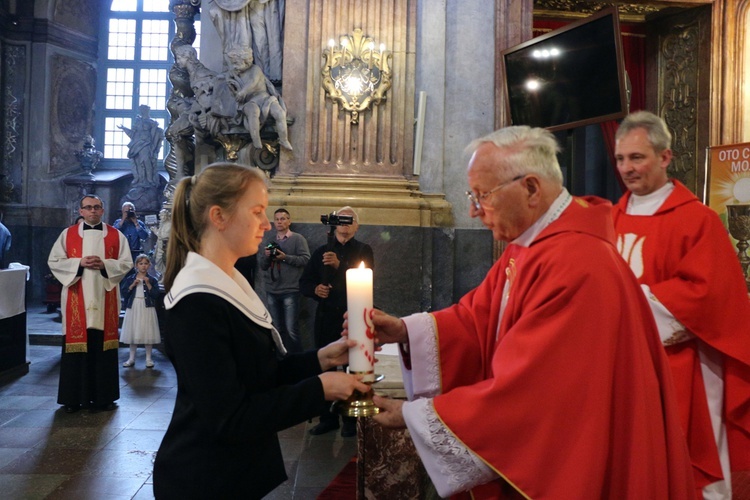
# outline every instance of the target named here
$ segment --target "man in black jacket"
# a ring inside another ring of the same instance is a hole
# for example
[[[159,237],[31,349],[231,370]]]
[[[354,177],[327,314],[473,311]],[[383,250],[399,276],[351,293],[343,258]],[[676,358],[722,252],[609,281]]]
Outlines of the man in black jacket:
[[[357,213],[348,205],[335,212],[339,216],[352,216],[352,224],[336,226],[334,239],[315,250],[306,266],[300,279],[300,292],[318,302],[315,321],[314,334],[316,347],[322,347],[339,338],[342,330],[343,316],[347,309],[346,282],[346,270],[358,266],[363,262],[367,268],[373,268],[374,264],[373,252],[370,246],[353,238],[359,227]],[[326,410],[320,417],[320,423],[309,431],[314,435],[324,434],[339,428],[338,415]],[[356,419],[352,417],[344,417],[341,435],[346,438],[356,435]]]

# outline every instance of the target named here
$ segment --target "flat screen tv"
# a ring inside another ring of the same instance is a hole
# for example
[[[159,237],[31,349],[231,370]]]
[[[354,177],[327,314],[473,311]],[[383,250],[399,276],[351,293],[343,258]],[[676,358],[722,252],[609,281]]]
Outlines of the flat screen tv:
[[[624,117],[627,113],[627,99],[621,39],[617,9],[613,7],[603,10],[583,20],[573,23],[503,51],[501,59],[504,67],[506,103],[512,125],[526,125],[546,128],[553,131],[577,127]]]

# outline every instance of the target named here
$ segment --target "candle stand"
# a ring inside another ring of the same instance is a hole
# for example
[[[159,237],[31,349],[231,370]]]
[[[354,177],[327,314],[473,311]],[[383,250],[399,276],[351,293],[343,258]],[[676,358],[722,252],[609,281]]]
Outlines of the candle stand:
[[[370,417],[379,413],[379,408],[373,403],[373,389],[365,393],[355,390],[351,396],[346,400],[334,403],[334,410],[343,416],[352,417]],[[369,385],[379,382],[384,379],[384,375],[376,375],[374,381],[364,381]],[[358,372],[350,372],[355,374]]]

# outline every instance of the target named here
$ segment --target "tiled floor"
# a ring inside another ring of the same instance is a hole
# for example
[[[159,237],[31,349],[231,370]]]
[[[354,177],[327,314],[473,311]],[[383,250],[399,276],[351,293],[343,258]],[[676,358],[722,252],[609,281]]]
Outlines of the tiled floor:
[[[143,350],[139,349],[134,368],[120,368],[121,398],[115,411],[91,414],[84,410],[71,414],[66,414],[56,402],[60,352],[60,346],[31,345],[29,349],[30,373],[0,386],[0,498],[8,499],[153,499],[151,477],[154,456],[171,417],[176,391],[176,377],[171,365],[161,352],[154,350],[155,369],[144,368]],[[289,479],[265,498],[272,499],[314,499],[356,453],[356,438],[342,438],[337,432],[314,437],[306,432],[312,424],[303,423],[279,433]],[[59,324],[41,308],[30,308],[28,315],[28,332],[49,343],[51,337],[40,336],[59,334]],[[128,358],[127,348],[120,348],[120,363]]]

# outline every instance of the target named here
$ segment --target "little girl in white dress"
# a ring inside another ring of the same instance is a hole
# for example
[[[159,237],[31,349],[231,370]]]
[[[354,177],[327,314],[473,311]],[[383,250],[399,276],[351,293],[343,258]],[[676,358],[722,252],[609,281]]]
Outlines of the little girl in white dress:
[[[151,263],[148,255],[142,254],[137,256],[134,269],[124,278],[121,284],[121,292],[126,305],[126,311],[122,325],[120,341],[130,345],[130,352],[129,359],[123,363],[123,367],[132,367],[135,363],[135,356],[138,344],[144,344],[146,353],[146,368],[153,368],[152,351],[153,344],[161,342],[159,327],[155,305],[159,295],[159,286],[156,278],[148,274]]]

